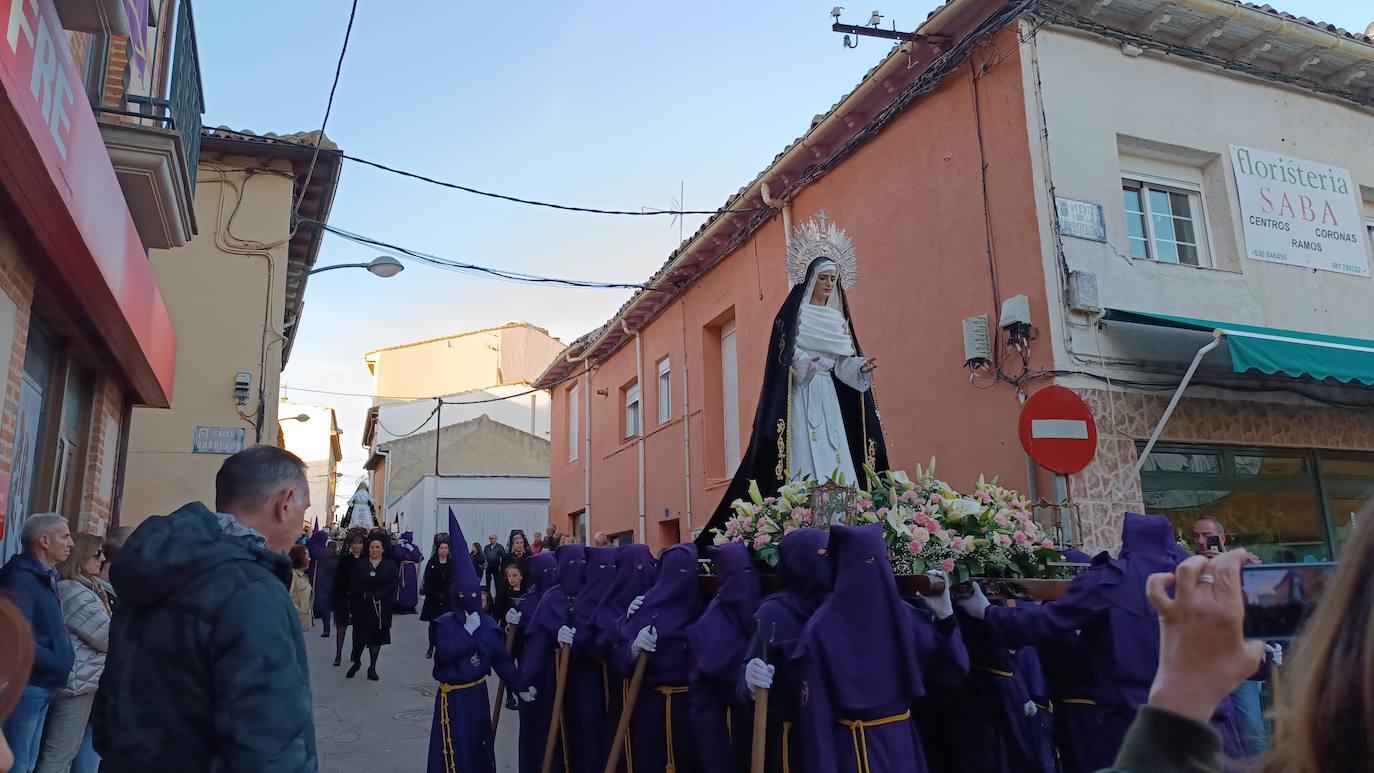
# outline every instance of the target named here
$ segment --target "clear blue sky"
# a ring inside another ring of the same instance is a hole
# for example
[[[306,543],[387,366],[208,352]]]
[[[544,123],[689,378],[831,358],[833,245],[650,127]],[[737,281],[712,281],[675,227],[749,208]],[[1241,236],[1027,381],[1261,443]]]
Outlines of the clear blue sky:
[[[830,27],[832,0],[771,0],[764,2],[471,4],[440,0],[361,0],[327,134],[350,154],[464,184],[533,198],[615,209],[668,206],[684,183],[687,209],[717,208],[854,85],[888,51],[884,42],[866,38],[856,50],[844,50]],[[346,164],[330,221],[338,227],[447,257],[520,271],[608,281],[643,282],[678,244],[678,230],[667,217],[643,219],[566,213],[489,201],[352,164]],[[365,393],[371,384],[361,354],[374,348],[525,319],[568,341],[606,320],[628,296],[626,291],[538,288],[478,279],[411,263],[399,277],[381,281],[362,271],[329,272],[310,282],[304,318],[285,379],[288,386]],[[197,28],[207,104],[205,124],[282,133],[318,129],[348,15],[348,0],[198,2]],[[342,426],[346,476],[359,472],[364,452],[358,443],[367,400],[290,391],[293,400],[335,406]],[[1286,9],[1360,32],[1374,16],[1365,0],[1292,0]],[[325,241],[318,264],[368,261],[378,253],[330,235]],[[939,2],[924,0],[877,6],[901,29],[915,28]],[[862,24],[872,7],[847,7],[844,21]],[[341,496],[352,494],[352,479],[340,482]],[[688,235],[703,221],[698,216],[685,222]]]

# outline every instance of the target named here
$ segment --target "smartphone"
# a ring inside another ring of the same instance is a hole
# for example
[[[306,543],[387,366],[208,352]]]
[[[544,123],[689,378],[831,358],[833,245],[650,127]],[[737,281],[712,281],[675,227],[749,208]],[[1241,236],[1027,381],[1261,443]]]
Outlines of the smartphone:
[[[1206,543],[1209,549],[1221,552],[1222,548],[1221,539],[1219,535],[1209,535],[1206,539]]]
[[[1331,584],[1337,564],[1333,562],[1313,562],[1246,566],[1242,568],[1241,579],[1245,604],[1244,637],[1269,641],[1284,641],[1292,639],[1319,602],[1326,588]]]

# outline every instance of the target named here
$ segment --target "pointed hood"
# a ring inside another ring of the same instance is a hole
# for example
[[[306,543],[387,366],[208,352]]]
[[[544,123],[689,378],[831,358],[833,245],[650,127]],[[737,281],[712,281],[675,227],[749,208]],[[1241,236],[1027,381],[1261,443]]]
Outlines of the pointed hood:
[[[645,599],[639,610],[621,627],[620,636],[622,640],[632,639],[646,623],[654,625],[660,636],[685,633],[686,627],[697,618],[702,608],[697,569],[697,549],[692,543],[682,543],[665,549],[661,555],[657,580],[645,595]]]
[[[754,616],[761,595],[759,578],[747,548],[742,542],[728,542],[711,548],[713,567],[720,580],[717,596],[710,601],[700,618],[688,628],[692,672],[731,680],[746,661]]]
[[[325,531],[318,529],[318,522],[316,519],[316,527],[312,533],[307,543],[308,552],[313,563],[318,561],[324,557],[329,540],[329,534]]]
[[[616,574],[616,547],[593,547],[586,549],[586,557],[582,590],[576,595],[574,610],[574,625],[580,632],[584,629],[588,632],[587,641],[591,641],[595,623],[595,612],[613,584]]]
[[[450,588],[450,603],[453,611],[463,614],[481,611],[481,582],[471,561],[458,559],[449,561],[452,567],[452,578]],[[460,525],[451,507],[448,510],[449,533],[458,544],[463,545],[467,544]]]
[[[533,584],[528,589],[524,598],[520,603],[519,608],[525,616],[525,623],[532,621],[533,612],[537,609],[540,601],[548,590],[558,584],[557,560],[552,552],[545,551],[531,557],[530,564],[530,577],[528,581]]]
[[[558,569],[558,583],[565,595],[571,598],[576,598],[584,588],[587,563],[586,545],[574,543],[560,546],[555,552]]]
[[[779,571],[782,587],[776,598],[804,619],[810,616],[823,601],[833,586],[834,570],[828,554],[829,531],[824,529],[802,528],[784,536],[779,546]]]
[[[647,593],[657,579],[657,564],[647,546],[641,543],[633,543],[616,547],[615,576],[607,593],[599,604],[595,613],[595,625],[597,630],[598,646],[603,653],[608,651],[617,643],[619,620],[624,616],[631,601],[636,597]]]

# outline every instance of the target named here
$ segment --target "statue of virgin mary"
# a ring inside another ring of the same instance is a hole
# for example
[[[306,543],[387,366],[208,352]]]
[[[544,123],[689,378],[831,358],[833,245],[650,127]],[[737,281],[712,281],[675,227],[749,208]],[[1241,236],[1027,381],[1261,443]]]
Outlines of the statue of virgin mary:
[[[748,447],[730,485],[699,540],[708,545],[712,528],[722,528],[732,512],[730,503],[747,495],[750,480],[756,480],[766,496],[789,480],[803,476],[863,486],[862,464],[877,470],[887,469],[888,461],[872,389],[872,375],[878,361],[864,357],[853,328],[845,293],[853,288],[857,275],[856,257],[848,236],[822,214],[793,230],[788,245],[788,276],[791,289],[774,321],[761,392]]]

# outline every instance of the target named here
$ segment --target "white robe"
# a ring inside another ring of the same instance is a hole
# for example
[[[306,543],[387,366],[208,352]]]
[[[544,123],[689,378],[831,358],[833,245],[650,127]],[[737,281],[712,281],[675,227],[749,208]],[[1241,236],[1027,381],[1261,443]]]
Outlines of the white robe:
[[[793,354],[790,429],[791,453],[790,464],[792,476],[808,475],[819,481],[842,478],[845,484],[860,485],[864,484],[852,457],[834,383],[830,376],[832,372],[843,383],[861,392],[869,391],[873,374],[860,371],[867,358],[855,356],[847,326],[842,313],[832,308],[807,305],[803,305],[803,322]],[[803,346],[809,343],[816,349],[818,343],[831,351],[814,351]],[[814,328],[819,325],[818,335],[807,335],[807,324]]]

